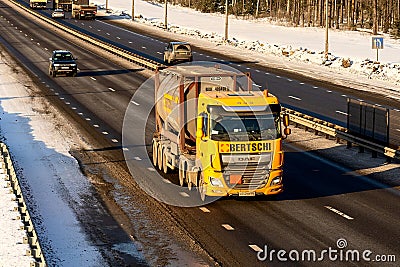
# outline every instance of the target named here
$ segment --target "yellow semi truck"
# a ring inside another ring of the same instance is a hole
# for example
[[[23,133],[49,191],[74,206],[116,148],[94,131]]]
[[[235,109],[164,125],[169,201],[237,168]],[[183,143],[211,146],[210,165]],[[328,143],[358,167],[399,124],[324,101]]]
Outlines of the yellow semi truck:
[[[189,65],[177,66],[155,72],[155,116],[156,128],[152,142],[152,160],[154,165],[167,174],[171,170],[178,169],[180,186],[187,185],[190,190],[195,185],[200,193],[200,198],[204,201],[207,196],[226,196],[230,195],[247,196],[254,196],[260,194],[268,195],[277,194],[283,191],[282,176],[283,156],[282,139],[290,134],[288,114],[282,115],[278,99],[267,91],[253,90],[253,84],[249,74],[244,74],[232,69],[224,69],[219,66],[205,66]],[[284,130],[280,127],[283,116]]]
[[[35,9],[46,9],[47,5],[47,0],[30,0],[30,8]]]

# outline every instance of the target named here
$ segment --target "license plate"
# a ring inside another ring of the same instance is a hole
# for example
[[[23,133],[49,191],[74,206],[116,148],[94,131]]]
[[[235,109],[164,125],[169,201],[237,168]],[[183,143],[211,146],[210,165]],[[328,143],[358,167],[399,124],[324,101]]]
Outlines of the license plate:
[[[254,191],[252,192],[239,192],[239,196],[255,196],[255,192]]]

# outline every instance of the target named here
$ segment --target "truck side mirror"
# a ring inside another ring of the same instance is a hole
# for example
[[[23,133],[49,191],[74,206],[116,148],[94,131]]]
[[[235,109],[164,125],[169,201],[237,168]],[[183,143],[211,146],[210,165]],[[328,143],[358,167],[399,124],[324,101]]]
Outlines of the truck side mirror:
[[[291,134],[291,129],[289,128],[285,128],[284,131],[285,136],[287,136]]]
[[[290,123],[289,116],[288,114],[284,114],[283,117],[283,125],[286,127],[288,127]]]

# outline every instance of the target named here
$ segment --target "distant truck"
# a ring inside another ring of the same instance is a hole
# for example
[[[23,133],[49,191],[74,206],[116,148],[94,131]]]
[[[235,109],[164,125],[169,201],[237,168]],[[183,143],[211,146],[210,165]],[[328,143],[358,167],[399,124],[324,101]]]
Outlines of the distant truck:
[[[35,9],[46,9],[47,5],[47,0],[30,0],[30,8]]]
[[[72,17],[76,19],[95,19],[95,18],[97,11],[97,6],[93,5],[89,5],[89,1],[88,0],[86,1],[79,1],[80,2],[79,4],[75,4],[76,1],[73,2],[72,7]]]
[[[152,158],[153,164],[165,173],[178,168],[180,186],[186,184],[190,190],[193,186],[197,186],[201,200],[205,201],[207,196],[221,196],[236,195],[240,196],[271,195],[283,192],[282,175],[283,159],[282,138],[290,134],[288,114],[283,114],[284,130],[281,126],[281,107],[277,98],[266,91],[252,91],[253,84],[248,74],[222,69],[217,66],[196,66],[192,65],[171,67],[165,70],[156,71],[155,80],[155,115],[156,127],[152,143]]]

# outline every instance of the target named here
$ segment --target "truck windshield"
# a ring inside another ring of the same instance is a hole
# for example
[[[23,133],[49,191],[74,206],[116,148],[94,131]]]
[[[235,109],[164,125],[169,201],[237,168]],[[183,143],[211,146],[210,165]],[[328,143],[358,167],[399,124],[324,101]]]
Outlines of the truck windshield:
[[[231,115],[225,114],[211,114],[211,139],[218,141],[252,141],[271,140],[279,138],[281,134],[279,113],[275,112],[271,113],[259,112],[245,114],[235,113]]]

